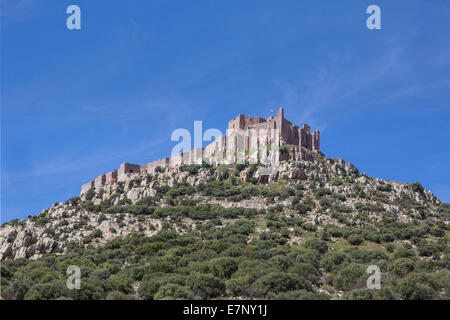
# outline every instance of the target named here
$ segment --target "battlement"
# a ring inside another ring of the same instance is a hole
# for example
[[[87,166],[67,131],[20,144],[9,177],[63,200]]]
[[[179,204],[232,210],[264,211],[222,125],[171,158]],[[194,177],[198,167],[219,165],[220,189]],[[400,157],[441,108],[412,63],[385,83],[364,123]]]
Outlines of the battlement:
[[[306,123],[300,128],[284,118],[284,109],[280,108],[275,117],[271,116],[267,118],[245,116],[241,114],[229,121],[227,135],[216,137],[216,140],[205,147],[195,149],[141,165],[126,163],[121,163],[120,168],[100,176],[81,186],[81,195],[93,188],[97,188],[107,184],[112,184],[119,181],[125,181],[136,174],[145,173],[154,174],[157,168],[175,168],[185,164],[201,164],[205,162],[211,165],[226,163],[230,164],[235,163],[239,159],[250,159],[257,163],[262,159],[268,159],[271,148],[277,148],[283,145],[291,145],[289,159],[304,159],[309,158],[304,149],[315,151],[320,151],[320,131],[314,131],[311,135],[311,129]],[[284,160],[287,155],[282,155]],[[273,136],[273,132],[278,133]]]

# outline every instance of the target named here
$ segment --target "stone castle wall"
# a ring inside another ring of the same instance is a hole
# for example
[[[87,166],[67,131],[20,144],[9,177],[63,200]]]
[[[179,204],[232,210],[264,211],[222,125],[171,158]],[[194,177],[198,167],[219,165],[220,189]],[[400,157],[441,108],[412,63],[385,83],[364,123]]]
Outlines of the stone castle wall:
[[[205,147],[195,149],[141,165],[126,163],[122,163],[118,169],[98,177],[81,187],[81,194],[85,193],[92,188],[114,183],[118,181],[125,181],[135,174],[140,173],[146,173],[153,174],[157,167],[166,168],[175,168],[185,164],[201,164],[205,162],[212,165],[224,164],[243,163],[247,160],[253,163],[258,163],[263,159],[270,157],[270,151],[283,145],[290,146],[288,154],[280,154],[280,160],[307,160],[309,156],[305,149],[313,151],[320,151],[320,135],[319,131],[310,132],[310,127],[305,123],[301,129],[284,118],[284,111],[281,107],[275,117],[272,116],[266,119],[259,117],[247,117],[239,115],[228,123],[227,134],[216,138],[216,140]]]

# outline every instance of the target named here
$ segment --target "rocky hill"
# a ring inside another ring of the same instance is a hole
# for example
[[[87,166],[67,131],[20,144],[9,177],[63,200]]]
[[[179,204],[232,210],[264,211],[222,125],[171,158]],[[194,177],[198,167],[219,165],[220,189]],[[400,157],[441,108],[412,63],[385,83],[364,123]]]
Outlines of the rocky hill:
[[[269,176],[262,174],[263,165],[184,165],[174,168],[157,168],[153,174],[141,173],[130,175],[128,179],[91,189],[80,197],[75,197],[44,210],[39,215],[4,223],[0,229],[0,258],[2,262],[2,297],[6,299],[165,299],[260,298],[287,299],[448,299],[450,295],[450,268],[449,231],[450,205],[443,203],[418,183],[410,184],[381,180],[362,174],[353,166],[340,159],[328,159],[320,152],[308,150],[307,160],[282,160],[277,171]],[[65,285],[67,265],[78,265],[82,270],[82,290],[68,290]],[[382,289],[367,290],[367,265],[378,265],[382,272]]]

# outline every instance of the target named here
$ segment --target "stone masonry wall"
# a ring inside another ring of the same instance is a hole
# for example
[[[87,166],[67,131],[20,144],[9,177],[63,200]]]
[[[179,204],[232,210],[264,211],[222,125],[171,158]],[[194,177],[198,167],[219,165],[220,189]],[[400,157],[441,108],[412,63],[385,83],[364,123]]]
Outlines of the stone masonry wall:
[[[133,175],[141,173],[154,174],[156,167],[167,168],[174,168],[186,164],[199,164],[205,162],[211,165],[241,163],[247,160],[254,164],[270,157],[271,151],[283,145],[291,146],[288,153],[280,155],[280,160],[307,160],[312,157],[304,150],[320,151],[320,131],[314,131],[311,135],[311,129],[306,123],[300,128],[284,118],[284,109],[280,108],[275,117],[271,116],[266,119],[259,117],[247,117],[241,114],[229,121],[227,134],[216,138],[216,140],[205,147],[195,149],[142,165],[122,163],[118,169],[99,176],[89,183],[82,185],[81,194],[85,193],[92,188],[126,180]]]

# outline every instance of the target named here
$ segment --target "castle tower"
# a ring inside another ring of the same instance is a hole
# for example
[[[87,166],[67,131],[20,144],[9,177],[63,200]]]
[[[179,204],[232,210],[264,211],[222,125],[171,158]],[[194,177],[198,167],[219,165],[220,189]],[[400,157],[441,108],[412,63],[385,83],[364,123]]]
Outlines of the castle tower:
[[[239,114],[236,118],[230,121],[229,120],[228,128],[231,129],[244,129],[245,127],[245,115],[241,114]]]
[[[312,150],[319,151],[320,151],[320,132],[317,130],[316,129],[313,133],[312,140]]]
[[[284,117],[284,108],[281,107],[277,112],[276,119],[277,128],[275,128],[279,130],[279,145],[284,145],[283,140],[284,134],[283,136],[284,127],[283,129]]]
[[[284,108],[281,107],[277,112],[277,118],[281,119],[282,121],[284,118]]]

